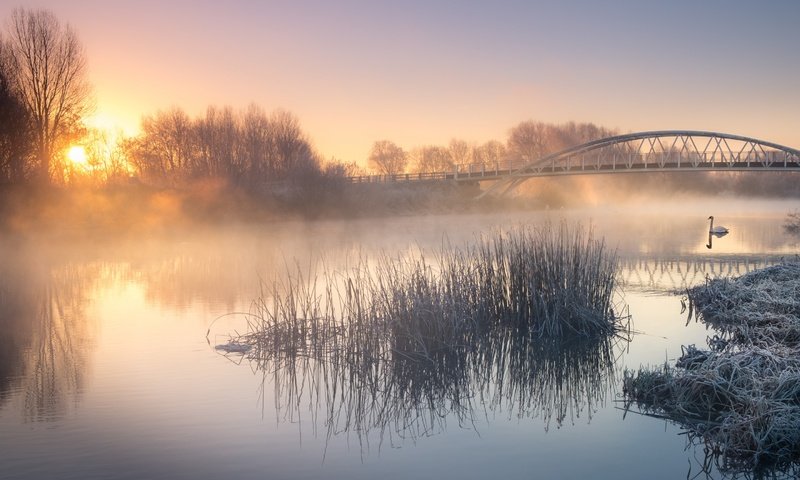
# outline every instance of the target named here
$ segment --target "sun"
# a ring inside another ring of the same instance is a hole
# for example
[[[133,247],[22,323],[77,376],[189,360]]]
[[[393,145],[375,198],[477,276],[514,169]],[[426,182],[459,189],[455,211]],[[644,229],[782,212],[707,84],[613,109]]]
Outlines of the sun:
[[[72,162],[77,165],[83,166],[87,166],[88,162],[86,152],[84,147],[75,145],[69,148],[67,154],[67,158]]]

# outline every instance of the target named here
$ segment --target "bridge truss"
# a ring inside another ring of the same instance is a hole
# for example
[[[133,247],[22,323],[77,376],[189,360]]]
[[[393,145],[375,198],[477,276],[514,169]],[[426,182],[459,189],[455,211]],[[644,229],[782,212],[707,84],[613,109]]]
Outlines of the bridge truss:
[[[534,177],[557,175],[654,171],[800,171],[800,151],[777,144],[748,137],[714,132],[683,130],[679,131],[655,131],[635,133],[604,138],[573,147],[524,164],[504,176],[498,176],[498,182],[482,193],[481,197],[490,194],[503,195],[511,191],[528,179]]]

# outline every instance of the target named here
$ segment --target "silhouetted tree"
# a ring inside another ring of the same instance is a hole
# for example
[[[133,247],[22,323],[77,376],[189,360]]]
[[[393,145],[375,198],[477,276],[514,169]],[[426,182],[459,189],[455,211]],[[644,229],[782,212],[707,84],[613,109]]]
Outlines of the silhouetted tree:
[[[18,182],[24,179],[26,172],[26,163],[32,151],[33,143],[30,125],[30,115],[19,97],[13,92],[11,84],[13,80],[4,60],[3,45],[0,41],[0,182]]]
[[[43,10],[28,10],[20,8],[12,12],[8,34],[5,41],[9,68],[17,80],[14,86],[21,100],[29,112],[37,150],[39,177],[44,182],[49,182],[52,158],[60,141],[82,117],[90,107],[90,89],[85,77],[86,64],[83,49],[74,31],[68,26],[62,26],[51,12]]]
[[[267,158],[268,170],[272,172],[276,179],[284,179],[291,175],[295,175],[300,172],[312,170],[319,170],[319,162],[309,142],[303,133],[298,119],[288,111],[278,110],[271,115],[269,125],[270,154]]]
[[[197,152],[191,172],[195,176],[225,178],[234,179],[239,177],[242,171],[241,164],[240,148],[241,138],[239,122],[230,106],[220,109],[210,105],[207,110],[205,118],[198,119],[195,123],[194,127],[197,143]]]
[[[175,182],[191,179],[222,179],[236,185],[260,188],[274,182],[288,182],[302,186],[321,174],[322,169],[319,158],[301,128],[298,119],[291,113],[279,109],[268,117],[259,107],[252,105],[245,111],[237,113],[229,107],[209,107],[204,117],[192,119],[182,110],[177,108],[142,118],[141,135],[125,143],[125,147],[130,163],[134,165],[143,179],[150,183]]]
[[[185,112],[178,107],[166,112],[159,111],[155,115],[143,117],[141,124],[142,134],[130,142],[127,149],[131,163],[136,167],[142,177],[146,180],[158,183],[165,181],[172,182],[190,176],[193,159],[195,139],[191,120]]]
[[[270,152],[270,123],[268,118],[261,107],[252,103],[243,114],[241,134],[241,149],[243,173],[251,185],[257,184],[267,178],[268,174],[266,166],[266,160]]]
[[[407,164],[407,154],[403,149],[392,142],[387,140],[381,140],[374,143],[369,156],[369,163],[372,168],[381,174],[388,175],[392,175],[399,174],[404,172]]]

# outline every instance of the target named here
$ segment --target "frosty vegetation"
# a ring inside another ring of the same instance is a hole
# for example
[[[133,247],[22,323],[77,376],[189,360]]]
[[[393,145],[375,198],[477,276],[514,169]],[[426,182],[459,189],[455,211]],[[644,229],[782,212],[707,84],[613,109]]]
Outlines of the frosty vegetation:
[[[774,467],[796,471],[800,457],[800,263],[790,262],[753,272],[734,280],[724,279],[710,281],[687,292],[696,318],[704,322],[717,332],[708,342],[707,351],[688,345],[674,366],[625,371],[624,394],[628,402],[645,412],[674,421],[684,427],[692,440],[704,443],[709,457],[723,472],[736,473],[760,471]]]

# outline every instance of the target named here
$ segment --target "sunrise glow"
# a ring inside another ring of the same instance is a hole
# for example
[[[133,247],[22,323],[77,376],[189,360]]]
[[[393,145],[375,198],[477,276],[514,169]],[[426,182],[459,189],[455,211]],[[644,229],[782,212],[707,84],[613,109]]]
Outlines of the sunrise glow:
[[[86,167],[88,166],[88,160],[86,152],[84,147],[76,145],[69,148],[66,155],[68,160],[74,164],[79,166]]]

